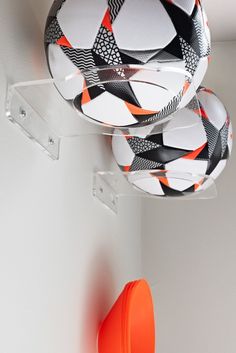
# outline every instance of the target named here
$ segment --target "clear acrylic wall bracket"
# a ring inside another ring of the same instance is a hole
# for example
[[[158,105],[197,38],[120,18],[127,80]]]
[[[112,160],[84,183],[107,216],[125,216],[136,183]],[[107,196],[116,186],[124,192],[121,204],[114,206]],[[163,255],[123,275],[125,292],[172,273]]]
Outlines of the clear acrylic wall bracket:
[[[42,118],[41,114],[37,112],[33,106],[20,93],[16,88],[17,86],[11,85],[13,86],[8,86],[6,105],[6,115],[10,121],[18,126],[28,138],[32,140],[49,155],[52,159],[56,160],[60,158],[59,157],[61,137],[53,131],[53,129],[48,125],[47,121]]]
[[[158,200],[164,200],[168,201],[175,200],[181,201],[202,200],[213,199],[217,197],[217,190],[215,182],[211,177],[204,175],[194,174],[183,172],[170,172],[159,170],[148,170],[150,171],[129,172],[97,171],[94,172],[93,185],[93,195],[104,205],[115,213],[118,213],[119,205],[119,199],[124,197],[135,198],[146,198]],[[164,182],[167,181],[169,185],[174,190],[169,192],[165,191],[160,193],[160,188],[157,192],[152,187],[153,182]],[[151,189],[147,190],[147,185],[151,185]]]
[[[195,127],[201,123],[201,119],[191,120],[186,119],[183,125],[181,109],[189,102],[188,96],[193,97],[194,104],[191,108],[196,114],[201,115],[201,110],[198,102],[197,95],[192,78],[187,71],[171,67],[165,67],[155,68],[147,66],[134,65],[122,66],[95,68],[84,72],[78,71],[60,79],[47,79],[35,81],[21,82],[8,85],[6,104],[6,115],[9,120],[21,128],[26,135],[37,144],[54,160],[59,159],[61,140],[65,137],[75,137],[92,135],[125,136],[143,136]],[[76,105],[76,99],[64,99],[62,95],[72,91],[79,95],[95,85],[85,85],[85,77],[95,73],[100,79],[99,84],[115,83],[119,85],[123,82],[128,82],[134,84],[145,84],[146,89],[150,86],[156,88],[166,105],[178,96],[179,103],[173,110],[163,108],[167,113],[150,122],[143,124],[139,127],[132,125],[120,127],[96,120],[80,112]],[[217,197],[215,182],[210,177],[179,172],[172,173],[168,172],[168,182],[175,184],[176,180],[183,185],[193,186],[195,192],[183,192],[179,195],[159,195],[148,191],[143,192],[142,185],[143,180],[147,184],[154,179],[163,181],[166,177],[166,171],[159,170],[153,171],[127,172],[102,171],[94,173],[93,195],[110,209],[116,213],[118,212],[118,199],[125,196],[132,197],[145,197],[159,199],[176,199],[180,200],[207,199]],[[180,86],[185,88],[180,91]],[[122,76],[116,75],[122,72]]]
[[[75,96],[75,91],[78,96],[96,84],[85,85],[84,77],[95,74],[100,77],[100,84],[114,83],[121,84],[127,82],[138,85],[145,85],[145,88],[151,87],[152,92],[156,89],[164,103],[163,109],[174,99],[178,96],[180,100],[185,94],[184,90],[179,91],[180,87],[189,86],[188,92],[193,91],[194,96],[195,90],[191,76],[187,71],[171,67],[163,67],[159,68],[145,67],[138,65],[121,65],[113,67],[94,68],[83,72],[77,71],[65,77],[58,79],[47,79],[35,81],[21,82],[8,85],[6,104],[6,114],[9,120],[19,126],[28,137],[42,147],[45,152],[54,159],[58,159],[60,151],[60,142],[63,137],[74,137],[94,134],[113,135],[116,125],[95,120],[91,117],[87,116],[79,111],[76,106],[76,99],[71,99],[70,95]],[[145,129],[150,133],[150,127],[159,126],[163,130],[163,124],[172,119],[174,114],[182,105],[170,112],[167,108],[168,113],[152,122],[145,124],[140,127],[130,126],[123,126],[115,130],[115,134],[127,134],[127,128],[132,131],[132,135],[139,135],[140,128]],[[117,72],[122,72],[124,76],[117,75]],[[66,96],[69,104],[62,96]]]

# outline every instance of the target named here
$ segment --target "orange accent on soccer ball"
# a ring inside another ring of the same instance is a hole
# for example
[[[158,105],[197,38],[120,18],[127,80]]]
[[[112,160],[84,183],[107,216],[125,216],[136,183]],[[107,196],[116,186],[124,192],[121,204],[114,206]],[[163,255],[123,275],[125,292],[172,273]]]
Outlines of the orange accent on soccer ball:
[[[169,170],[164,170],[160,169],[162,170],[155,169],[157,170],[153,170],[155,171],[148,173],[153,177],[159,178],[158,175],[155,174],[161,172],[162,174],[165,173],[169,172]]]
[[[157,175],[157,179],[163,184],[168,187],[170,187],[168,180],[166,177],[158,177]]]
[[[208,117],[204,109],[202,107],[200,110],[201,113],[201,117],[207,119],[208,121]]]
[[[125,172],[129,172],[130,171],[130,167],[132,166],[123,166],[123,171]]]
[[[91,101],[91,97],[90,97],[88,89],[86,87],[86,83],[84,83],[84,88],[82,96],[81,105],[87,104],[87,103]]]
[[[206,143],[194,151],[188,154],[183,157],[185,159],[195,160],[197,157],[202,151],[205,148],[206,144]]]
[[[112,32],[112,27],[110,13],[108,8],[102,22],[102,25],[110,31]]]
[[[149,115],[156,114],[159,112],[157,111],[145,110],[145,109],[138,107],[130,103],[126,102],[125,103],[127,107],[131,113],[131,114],[136,115]]]
[[[206,92],[210,94],[214,94],[214,93],[211,89],[207,88],[203,88],[203,91]]]
[[[190,83],[187,81],[186,80],[183,91],[183,95],[186,93],[190,86]]]
[[[229,115],[227,115],[226,121],[226,125],[229,129],[230,123],[230,119]]]
[[[126,140],[128,140],[132,138],[134,137],[130,135],[127,135],[127,131],[123,131],[121,130],[122,135],[124,136]]]
[[[204,180],[205,179],[201,179],[199,182],[199,183],[194,184],[194,191],[197,191],[202,184],[203,184]]]
[[[200,109],[194,109],[193,111],[197,114],[201,116],[203,118],[207,119],[208,121],[208,117],[204,109],[202,108],[198,108]]]
[[[133,137],[129,135],[125,135],[126,140],[128,140],[132,138],[133,138]]]
[[[63,37],[59,38],[61,39],[58,39],[56,43],[61,46],[63,46],[67,47],[72,48],[72,46],[68,40],[64,35]]]

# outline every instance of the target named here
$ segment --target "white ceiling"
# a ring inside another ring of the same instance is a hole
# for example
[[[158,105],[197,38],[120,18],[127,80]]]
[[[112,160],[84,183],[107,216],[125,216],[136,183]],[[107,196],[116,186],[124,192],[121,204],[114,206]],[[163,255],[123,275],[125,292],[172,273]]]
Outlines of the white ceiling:
[[[203,0],[203,4],[206,10],[208,17],[213,39],[215,41],[236,40],[236,22],[235,18],[236,10],[236,0]]]

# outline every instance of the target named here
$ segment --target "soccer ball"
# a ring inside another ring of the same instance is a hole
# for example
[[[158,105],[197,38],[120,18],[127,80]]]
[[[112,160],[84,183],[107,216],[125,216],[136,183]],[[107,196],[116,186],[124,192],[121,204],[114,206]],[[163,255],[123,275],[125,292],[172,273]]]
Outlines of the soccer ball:
[[[207,69],[210,50],[210,34],[205,13],[200,0],[98,0],[56,0],[53,4],[47,20],[45,35],[45,42],[46,52],[49,68],[59,92],[67,100],[85,117],[92,121],[116,127],[144,126],[161,121],[180,108],[185,106],[195,94],[195,88],[199,86]],[[68,76],[72,78],[65,80],[59,80]]]
[[[206,185],[210,186],[213,182],[221,173],[225,167],[232,149],[232,126],[227,111],[222,103],[213,92],[208,89],[201,87],[198,91],[198,101],[195,97],[187,107],[175,113],[175,117],[170,121],[163,125],[162,132],[155,133],[155,127],[147,133],[143,127],[138,131],[145,131],[137,136],[132,135],[129,129],[121,135],[120,131],[115,130],[112,140],[112,147],[115,158],[122,171],[129,172],[139,172],[137,173],[128,173],[128,179],[133,185],[146,192],[154,195],[165,196],[180,196],[199,191],[204,189],[203,181],[205,176],[209,176]],[[158,174],[155,170],[162,172]],[[193,180],[190,175],[194,176]]]

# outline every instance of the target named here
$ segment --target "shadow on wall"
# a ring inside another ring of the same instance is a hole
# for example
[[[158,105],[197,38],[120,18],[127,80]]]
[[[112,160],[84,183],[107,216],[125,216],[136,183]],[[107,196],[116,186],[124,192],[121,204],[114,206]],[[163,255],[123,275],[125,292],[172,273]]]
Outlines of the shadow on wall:
[[[86,301],[84,307],[84,321],[83,330],[80,337],[81,343],[81,352],[92,353],[97,353],[97,337],[99,328],[102,321],[108,312],[112,304],[114,296],[114,287],[111,260],[108,255],[103,249],[96,254],[91,262],[90,269],[88,276],[87,290]]]

